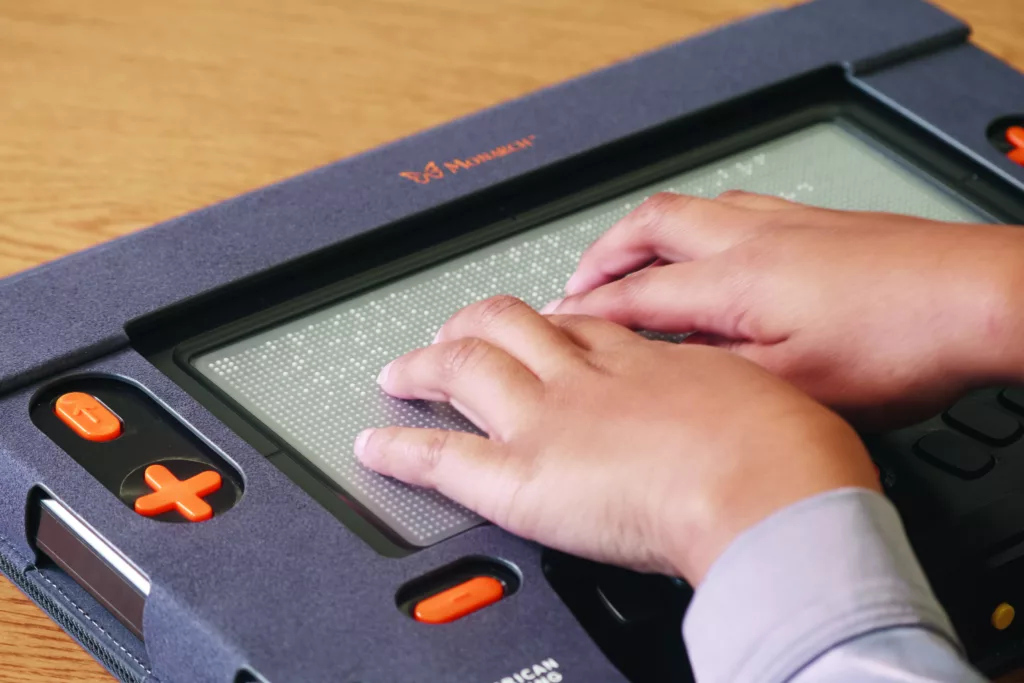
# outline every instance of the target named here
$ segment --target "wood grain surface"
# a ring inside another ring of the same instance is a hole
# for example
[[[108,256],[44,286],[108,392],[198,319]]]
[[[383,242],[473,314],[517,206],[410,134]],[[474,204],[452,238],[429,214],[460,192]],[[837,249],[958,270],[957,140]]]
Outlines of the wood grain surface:
[[[219,0],[0,0],[0,277],[597,68],[753,12],[788,3],[761,0]],[[110,677],[6,581],[0,580],[0,683],[35,681],[111,682]],[[1020,0],[939,0],[939,4],[973,24],[978,44],[1024,70],[1024,14]]]

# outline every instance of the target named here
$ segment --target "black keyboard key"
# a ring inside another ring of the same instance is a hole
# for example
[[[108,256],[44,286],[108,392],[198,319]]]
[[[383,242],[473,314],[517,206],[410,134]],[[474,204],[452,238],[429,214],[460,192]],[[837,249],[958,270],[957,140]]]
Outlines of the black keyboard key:
[[[999,398],[1002,403],[1012,410],[1020,414],[1024,414],[1024,387],[1014,387],[1002,391]]]
[[[979,443],[963,435],[944,430],[928,433],[915,444],[915,450],[919,456],[936,466],[958,476],[968,479],[980,477],[992,467],[994,460],[989,452]]]
[[[1011,415],[996,408],[977,401],[966,400],[954,405],[944,416],[946,422],[956,429],[993,445],[1003,446],[1013,442],[1020,437],[1022,429],[1020,423]]]

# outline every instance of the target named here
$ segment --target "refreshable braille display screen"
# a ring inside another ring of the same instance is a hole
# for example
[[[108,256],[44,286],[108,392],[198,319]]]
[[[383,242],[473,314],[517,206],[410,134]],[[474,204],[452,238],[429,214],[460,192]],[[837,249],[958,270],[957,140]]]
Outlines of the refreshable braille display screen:
[[[584,248],[652,194],[663,190],[711,198],[728,189],[741,189],[831,208],[895,212],[949,221],[987,221],[984,216],[915,170],[903,165],[840,123],[821,123],[564,217],[502,241],[193,358],[194,368],[238,403],[412,547],[423,547],[442,541],[481,522],[474,515],[436,493],[412,488],[364,469],[352,454],[354,438],[363,428],[395,425],[472,429],[471,425],[447,405],[401,401],[385,396],[374,381],[380,369],[391,360],[412,349],[430,343],[439,327],[459,308],[492,295],[511,293],[537,308],[560,295]]]

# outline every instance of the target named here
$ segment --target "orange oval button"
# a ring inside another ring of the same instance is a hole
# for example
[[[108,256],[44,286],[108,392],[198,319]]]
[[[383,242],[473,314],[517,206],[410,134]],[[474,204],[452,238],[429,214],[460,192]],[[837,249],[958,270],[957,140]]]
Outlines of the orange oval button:
[[[482,576],[471,579],[419,602],[414,609],[414,618],[420,622],[434,624],[449,623],[500,600],[504,594],[504,585],[493,577]]]
[[[73,392],[62,395],[56,402],[55,411],[57,416],[81,437],[89,441],[100,442],[110,441],[121,435],[122,427],[119,418],[95,398],[88,394],[80,392]]]
[[[1012,126],[1006,130],[1006,139],[1010,144],[1019,149],[1024,149],[1024,127],[1018,126]]]

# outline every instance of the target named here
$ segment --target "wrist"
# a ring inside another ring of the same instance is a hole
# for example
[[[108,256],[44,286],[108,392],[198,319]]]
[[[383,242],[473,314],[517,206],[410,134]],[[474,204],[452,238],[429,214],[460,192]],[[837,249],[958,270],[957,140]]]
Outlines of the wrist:
[[[1005,384],[1024,383],[1024,229],[1000,226],[996,230],[999,238],[986,249],[972,258],[975,280],[981,284],[961,301],[968,313],[961,318],[969,323],[965,327],[968,337],[958,348],[959,358],[953,361],[968,385]]]
[[[724,681],[790,681],[825,653],[870,633],[911,626],[939,633],[955,647],[957,640],[951,624],[934,597],[909,544],[897,511],[883,496],[847,488],[817,496],[787,508],[748,531],[725,551],[696,592],[684,620],[684,636],[697,680]]]
[[[760,467],[746,468],[723,477],[682,500],[678,499],[671,505],[669,514],[659,516],[666,522],[658,535],[668,551],[668,559],[676,574],[695,586],[699,585],[720,556],[744,533],[784,510],[820,495],[843,489],[866,490],[881,494],[881,485],[866,449],[852,428],[837,418],[825,424],[825,435],[819,430],[808,430],[801,447],[790,448],[773,455],[767,453]]]

